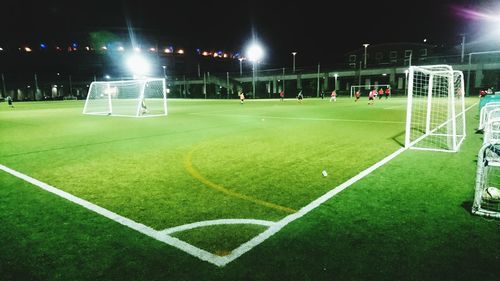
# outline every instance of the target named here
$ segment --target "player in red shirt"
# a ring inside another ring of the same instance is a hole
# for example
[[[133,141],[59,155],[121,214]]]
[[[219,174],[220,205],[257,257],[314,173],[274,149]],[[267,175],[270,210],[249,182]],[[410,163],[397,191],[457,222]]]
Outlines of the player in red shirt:
[[[355,102],[356,102],[360,99],[360,95],[361,95],[359,90],[355,92]]]
[[[284,96],[284,91],[281,91],[279,95],[280,97],[280,101],[283,102]]]
[[[369,93],[369,98],[368,96],[369,100],[368,105],[373,105],[374,103],[374,98],[376,94],[376,90],[374,89],[372,89]]]
[[[382,88],[381,87],[378,91],[378,93],[379,101],[383,96],[384,92]]]
[[[391,91],[390,88],[391,87],[387,87],[385,91],[385,97],[387,100],[389,96]]]
[[[486,91],[484,90],[480,90],[479,95],[480,98],[484,97],[486,95]]]

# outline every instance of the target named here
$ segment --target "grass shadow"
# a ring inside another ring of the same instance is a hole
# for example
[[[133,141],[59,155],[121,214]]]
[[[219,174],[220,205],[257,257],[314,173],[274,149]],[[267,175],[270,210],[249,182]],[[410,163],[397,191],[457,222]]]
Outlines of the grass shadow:
[[[401,132],[391,137],[392,140],[402,147],[404,147],[404,142],[403,140],[406,132],[404,131]]]

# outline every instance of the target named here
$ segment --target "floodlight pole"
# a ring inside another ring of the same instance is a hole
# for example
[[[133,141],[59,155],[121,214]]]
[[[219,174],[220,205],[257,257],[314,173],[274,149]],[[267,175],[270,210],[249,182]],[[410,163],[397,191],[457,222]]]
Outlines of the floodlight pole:
[[[38,92],[38,80],[36,72],[34,75],[35,87],[34,101],[35,99],[36,101],[36,96]]]
[[[3,72],[1,75],[2,83],[3,95],[7,95],[5,80]]]
[[[367,60],[367,48],[370,44],[365,43],[364,45],[363,43],[364,49],[364,68],[366,68]]]
[[[226,82],[227,94],[227,99],[229,99],[230,90],[229,87],[229,72],[227,72]]]
[[[317,74],[317,97],[319,97],[320,89],[320,63],[318,63]]]
[[[256,78],[256,63],[254,60],[252,63],[252,87],[253,95],[253,99],[255,99],[255,92],[256,80],[255,82]]]
[[[162,66],[163,70],[164,78],[166,78],[166,66],[164,65]]]
[[[461,52],[461,63],[465,62],[464,61],[464,57],[465,45],[465,34],[460,34],[462,35]]]
[[[207,88],[206,90],[207,84],[206,73],[204,73],[203,78],[203,92],[206,100],[207,96]]]
[[[69,82],[70,92],[69,96],[72,97],[72,82],[71,75],[69,75]]]
[[[298,52],[293,52],[291,53],[293,56],[293,73],[295,73],[295,57],[297,53]]]
[[[337,84],[338,74],[336,73],[335,72],[334,77],[335,81],[334,90],[338,90]]]
[[[284,93],[285,91],[285,68],[283,68],[283,78],[282,76],[283,80],[283,89],[282,89]]]

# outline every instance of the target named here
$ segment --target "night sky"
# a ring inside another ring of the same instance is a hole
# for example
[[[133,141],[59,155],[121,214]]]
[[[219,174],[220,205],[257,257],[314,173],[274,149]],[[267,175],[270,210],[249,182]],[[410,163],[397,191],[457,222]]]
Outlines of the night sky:
[[[32,1],[2,0],[1,5],[0,29],[1,35],[0,44],[15,43],[20,44],[41,41],[79,40],[73,38],[90,31],[103,30],[126,30],[128,21],[137,33],[157,34],[160,38],[168,38],[170,42],[188,47],[210,48],[228,50],[242,50],[253,35],[265,45],[268,62],[290,64],[292,51],[297,51],[297,65],[312,65],[318,62],[333,62],[341,60],[343,53],[361,47],[363,43],[420,42],[425,38],[432,44],[460,44],[460,33],[470,32],[474,25],[471,20],[457,13],[457,6],[486,10],[500,1],[451,1],[447,0],[353,1],[201,1],[177,0],[151,1]]]

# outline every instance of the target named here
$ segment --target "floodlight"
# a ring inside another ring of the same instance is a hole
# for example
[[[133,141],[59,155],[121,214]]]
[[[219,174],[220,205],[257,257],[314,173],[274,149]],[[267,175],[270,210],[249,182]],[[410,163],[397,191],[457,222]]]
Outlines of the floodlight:
[[[127,67],[130,69],[133,74],[139,76],[143,76],[149,73],[150,71],[150,63],[143,57],[139,55],[136,54],[129,57],[126,62]]]
[[[260,60],[264,55],[264,53],[263,49],[259,44],[254,42],[248,47],[246,53],[249,61],[256,62]]]

